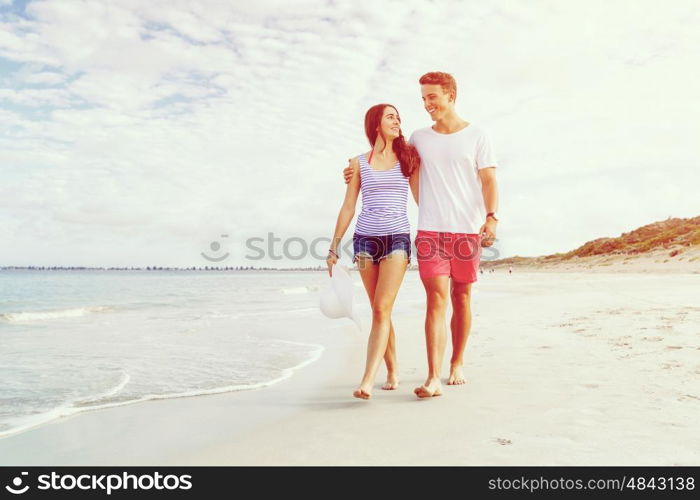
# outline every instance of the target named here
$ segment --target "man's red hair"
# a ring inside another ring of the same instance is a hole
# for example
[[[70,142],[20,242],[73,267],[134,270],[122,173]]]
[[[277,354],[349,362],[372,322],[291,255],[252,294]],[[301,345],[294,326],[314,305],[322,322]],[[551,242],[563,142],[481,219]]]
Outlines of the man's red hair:
[[[420,77],[419,82],[421,85],[426,84],[440,85],[444,93],[453,92],[453,100],[456,101],[457,89],[456,82],[454,78],[451,74],[443,72],[429,72]]]

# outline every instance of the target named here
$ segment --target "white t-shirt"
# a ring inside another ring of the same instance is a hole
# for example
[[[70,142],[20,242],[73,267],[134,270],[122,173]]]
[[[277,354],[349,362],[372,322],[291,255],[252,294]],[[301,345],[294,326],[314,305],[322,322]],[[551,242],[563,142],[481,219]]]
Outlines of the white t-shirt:
[[[466,128],[451,134],[441,134],[428,127],[416,130],[408,141],[416,147],[421,159],[419,190],[419,215],[418,230],[477,234],[485,221],[486,213],[478,170],[484,168],[496,166],[496,159],[490,142],[484,130],[470,123]]]

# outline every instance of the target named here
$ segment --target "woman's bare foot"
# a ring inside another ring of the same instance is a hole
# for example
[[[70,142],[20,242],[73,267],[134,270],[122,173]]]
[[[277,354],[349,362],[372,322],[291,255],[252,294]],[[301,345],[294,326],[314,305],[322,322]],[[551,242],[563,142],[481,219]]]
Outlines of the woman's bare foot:
[[[354,398],[364,399],[366,400],[371,398],[371,393],[366,392],[362,389],[356,389],[353,393]]]
[[[448,379],[447,385],[462,385],[466,383],[466,380],[463,373],[461,364],[456,365],[451,365],[449,378]]]
[[[366,400],[371,398],[371,385],[366,385],[362,384],[361,386],[352,393],[355,398],[364,399]]]
[[[414,389],[414,393],[420,398],[426,398],[438,396],[442,395],[442,387],[439,378],[429,378],[423,385],[418,387]]]
[[[397,378],[394,374],[390,375],[387,375],[387,379],[385,383],[381,388],[384,390],[394,390],[398,388],[399,384],[398,376]]]

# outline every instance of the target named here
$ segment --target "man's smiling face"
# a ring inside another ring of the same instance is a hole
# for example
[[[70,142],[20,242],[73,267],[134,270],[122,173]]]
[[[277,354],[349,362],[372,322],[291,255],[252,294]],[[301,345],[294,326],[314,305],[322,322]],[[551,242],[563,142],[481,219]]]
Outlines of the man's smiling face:
[[[432,120],[437,121],[449,110],[455,105],[451,93],[444,91],[441,85],[437,84],[422,84],[421,89],[422,97],[426,111],[429,113]]]

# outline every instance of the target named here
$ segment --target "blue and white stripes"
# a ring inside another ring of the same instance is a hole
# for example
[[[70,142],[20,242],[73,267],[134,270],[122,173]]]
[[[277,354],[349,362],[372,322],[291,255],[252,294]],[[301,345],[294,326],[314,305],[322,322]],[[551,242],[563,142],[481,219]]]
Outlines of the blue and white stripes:
[[[368,164],[366,156],[362,154],[359,158],[361,182],[362,208],[355,227],[355,233],[363,235],[385,235],[399,233],[410,233],[410,227],[407,214],[407,200],[409,185],[409,180],[403,175],[398,161],[392,169],[384,171],[375,170]]]

